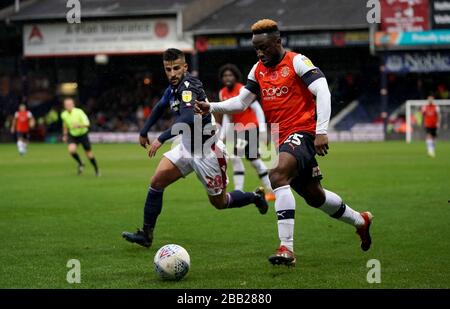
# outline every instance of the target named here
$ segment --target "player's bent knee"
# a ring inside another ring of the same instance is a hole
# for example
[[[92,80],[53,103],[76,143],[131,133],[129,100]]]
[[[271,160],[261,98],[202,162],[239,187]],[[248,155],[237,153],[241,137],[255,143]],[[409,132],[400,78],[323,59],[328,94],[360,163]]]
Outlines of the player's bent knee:
[[[305,196],[305,200],[309,206],[316,208],[318,208],[322,206],[325,202],[326,198],[324,193],[320,191],[318,191],[314,193],[314,195]]]
[[[321,207],[325,202],[325,199],[320,199],[314,198],[316,199],[310,199],[306,200],[307,204],[312,207],[317,208]]]
[[[273,171],[269,173],[269,178],[273,189],[284,186],[289,184],[289,177],[282,172],[277,171]]]
[[[212,203],[212,204],[216,209],[221,210],[225,209],[227,208],[225,203],[221,202],[214,202],[216,203]]]
[[[157,174],[158,175],[153,176],[150,184],[153,189],[158,190],[163,190],[167,186],[164,180]]]
[[[68,150],[70,154],[72,154],[76,153],[77,148],[76,145],[77,144],[71,144],[68,146]]]

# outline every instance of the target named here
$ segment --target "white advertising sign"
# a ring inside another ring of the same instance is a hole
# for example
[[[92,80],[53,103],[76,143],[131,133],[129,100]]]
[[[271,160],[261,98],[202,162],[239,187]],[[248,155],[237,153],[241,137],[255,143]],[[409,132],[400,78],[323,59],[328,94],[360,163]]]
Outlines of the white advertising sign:
[[[24,55],[27,57],[77,55],[158,53],[168,48],[177,48],[187,52],[193,50],[193,38],[185,34],[183,38],[178,37],[176,18],[163,18],[159,19],[140,19],[93,21],[83,21],[79,24],[59,23],[49,23],[27,24],[23,26],[23,35]]]

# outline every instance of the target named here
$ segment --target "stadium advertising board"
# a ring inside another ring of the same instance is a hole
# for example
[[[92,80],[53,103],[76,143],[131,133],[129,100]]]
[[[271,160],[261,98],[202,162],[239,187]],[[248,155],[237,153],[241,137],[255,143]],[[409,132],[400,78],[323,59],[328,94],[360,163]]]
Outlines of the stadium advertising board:
[[[292,47],[328,47],[332,46],[332,34],[330,33],[321,33],[317,34],[300,34],[290,35],[289,38],[289,46]]]
[[[436,46],[443,45],[447,46],[450,45],[450,30],[431,30],[433,31],[413,32],[393,32],[389,33],[385,32],[377,32],[375,38],[375,44],[377,47],[416,46],[429,46],[431,45]]]
[[[446,72],[450,71],[450,52],[407,52],[403,53],[390,53],[385,55],[386,69],[388,73],[410,73],[414,72],[418,73],[425,72]]]
[[[289,47],[344,47],[348,46],[369,45],[369,33],[366,31],[349,31],[347,32],[321,33],[315,34],[293,34],[288,36],[288,43]]]
[[[185,34],[181,39],[177,30],[176,18],[160,18],[158,19],[140,19],[97,21],[85,21],[79,24],[55,23],[24,24],[23,29],[23,39],[24,53],[25,57],[41,56],[115,54],[147,53],[160,52],[170,47],[174,47],[182,50],[189,51],[193,49],[193,38]]]
[[[369,33],[366,31],[350,31],[346,32],[328,32],[308,34],[289,34],[282,37],[283,45],[284,45],[290,48],[307,47],[343,47],[365,45],[369,45]],[[195,43],[196,49],[201,52],[208,50],[235,49],[244,48],[254,48],[250,37],[243,37],[233,36],[214,36],[210,37],[204,36],[200,36],[196,38]]]
[[[388,32],[397,31],[395,32],[410,31],[424,31],[429,30],[429,4],[428,0],[416,0],[412,1],[408,0],[381,0],[381,21],[380,30]]]
[[[450,0],[429,0],[430,2],[431,16],[431,20],[432,28],[437,29],[450,29]]]

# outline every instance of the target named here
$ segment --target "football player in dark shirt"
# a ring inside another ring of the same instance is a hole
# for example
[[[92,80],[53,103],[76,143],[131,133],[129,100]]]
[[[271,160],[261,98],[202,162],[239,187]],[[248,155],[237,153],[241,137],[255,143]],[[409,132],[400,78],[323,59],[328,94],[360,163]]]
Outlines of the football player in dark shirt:
[[[194,104],[196,100],[207,101],[206,95],[200,80],[188,73],[188,66],[182,51],[175,49],[168,49],[163,54],[163,65],[170,85],[165,91],[161,99],[153,109],[140,133],[140,144],[145,148],[149,145],[148,156],[153,157],[164,142],[178,135],[182,134],[180,143],[164,154],[151,180],[144,208],[144,221],[143,228],[134,233],[123,231],[122,236],[128,241],[146,247],[150,247],[153,239],[153,232],[157,218],[161,212],[164,189],[171,184],[194,171],[206,189],[210,203],[218,209],[235,208],[255,204],[261,214],[267,213],[268,207],[263,188],[259,188],[254,192],[245,192],[238,190],[226,193],[226,155],[224,151],[225,146],[216,138],[213,117],[209,112],[204,115],[194,115]],[[174,124],[150,144],[147,134],[149,130],[163,114],[168,107],[175,113],[176,117]]]

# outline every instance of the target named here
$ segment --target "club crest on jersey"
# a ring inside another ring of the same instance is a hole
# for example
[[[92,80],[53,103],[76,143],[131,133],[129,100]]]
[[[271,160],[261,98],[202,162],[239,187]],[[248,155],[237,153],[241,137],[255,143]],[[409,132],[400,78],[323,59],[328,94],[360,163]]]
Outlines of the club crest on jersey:
[[[182,98],[183,102],[187,103],[191,102],[192,98],[192,92],[190,91],[186,90],[182,92]]]
[[[281,71],[281,76],[284,78],[288,77],[290,72],[289,67],[286,66],[282,68]]]

